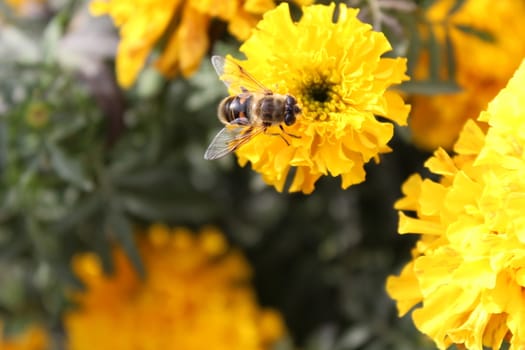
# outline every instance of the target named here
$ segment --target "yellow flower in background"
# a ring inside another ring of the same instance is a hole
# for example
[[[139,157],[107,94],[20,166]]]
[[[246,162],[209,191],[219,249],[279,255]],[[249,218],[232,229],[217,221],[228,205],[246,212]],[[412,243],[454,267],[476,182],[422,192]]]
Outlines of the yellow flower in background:
[[[47,334],[44,329],[38,326],[30,326],[22,333],[6,339],[0,332],[0,350],[45,350],[50,349],[49,338]],[[0,324],[1,327],[1,321]]]
[[[416,327],[434,340],[440,349],[445,349],[452,344],[459,344],[467,349],[483,350],[483,346],[499,350],[503,342],[509,342],[511,350],[525,349],[525,209],[525,79],[525,60],[508,84],[489,105],[488,110],[480,114],[479,122],[488,124],[486,136],[473,120],[467,122],[454,148],[457,155],[452,158],[441,148],[425,164],[433,173],[441,176],[439,183],[413,174],[403,186],[404,197],[395,204],[400,211],[399,233],[418,233],[422,235],[413,252],[413,261],[406,265],[399,276],[390,276],[387,282],[387,291],[396,301],[401,316],[416,306],[412,314]],[[409,217],[401,211],[414,211],[417,217]]]
[[[426,15],[428,21],[436,24],[434,28],[437,36],[443,42],[445,29],[450,30],[456,62],[456,81],[463,90],[459,93],[428,96],[422,95],[413,96],[410,100],[412,107],[409,123],[415,144],[423,149],[434,150],[438,147],[451,149],[459,134],[466,120],[476,118],[482,110],[486,109],[487,105],[506,84],[525,55],[525,27],[521,21],[525,13],[525,3],[521,1],[505,0],[501,1],[479,0],[467,0],[459,10],[446,20],[448,24],[443,27],[448,12],[456,0],[438,0],[430,7]],[[492,42],[482,40],[474,35],[465,33],[455,28],[456,25],[469,26],[488,33],[494,38]],[[416,70],[416,78],[423,79],[423,73],[428,72],[428,60],[422,58]]]
[[[250,268],[240,252],[229,248],[222,234],[211,228],[205,228],[197,235],[184,228],[170,229],[161,225],[153,225],[139,240],[139,248],[147,275],[143,281],[135,273],[132,266],[121,249],[114,249],[115,273],[111,276],[104,275],[99,258],[93,254],[77,255],[73,262],[74,271],[86,286],[86,291],[73,294],[73,299],[79,307],[65,315],[65,326],[69,350],[107,349],[118,350],[140,349],[231,350],[258,350],[269,349],[284,333],[283,321],[277,312],[259,307],[249,282],[251,274]]]
[[[243,68],[269,88],[281,94],[292,94],[298,101],[303,111],[294,124],[285,128],[287,133],[298,136],[288,138],[290,145],[272,134],[279,133],[279,129],[259,135],[236,151],[241,166],[251,162],[253,169],[261,174],[265,182],[282,192],[289,173],[294,172],[289,191],[311,193],[317,180],[324,175],[341,176],[344,189],[365,179],[364,164],[373,159],[379,162],[379,154],[391,151],[387,144],[393,135],[393,123],[378,121],[377,116],[382,116],[401,125],[405,124],[409,109],[398,94],[387,89],[407,79],[405,75],[406,60],[399,58],[381,58],[383,54],[391,49],[386,37],[360,21],[356,17],[358,10],[340,6],[337,21],[332,21],[335,5],[314,5],[303,8],[303,17],[296,24],[292,21],[287,4],[281,4],[274,10],[267,12],[255,31],[240,49],[248,59],[239,62]]]
[[[245,40],[264,12],[272,9],[275,5],[273,0],[226,0],[222,1],[198,0],[94,0],[91,4],[91,12],[95,15],[109,14],[120,31],[121,40],[118,49],[116,61],[116,71],[119,84],[126,88],[130,87],[135,81],[151,53],[161,38],[166,38],[166,43],[155,62],[155,66],[164,76],[171,77],[181,74],[186,78],[197,70],[204,55],[209,49],[210,41],[208,34],[212,20],[217,19],[228,23],[228,31],[239,40]],[[312,0],[296,0],[298,4],[309,4]]]

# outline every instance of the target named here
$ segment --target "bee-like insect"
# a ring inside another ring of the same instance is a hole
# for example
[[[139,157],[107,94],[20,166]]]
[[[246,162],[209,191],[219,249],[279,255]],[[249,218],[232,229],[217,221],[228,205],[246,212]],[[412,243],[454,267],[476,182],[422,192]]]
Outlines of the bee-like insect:
[[[226,126],[215,136],[204,155],[204,159],[215,159],[220,158],[234,151],[253,138],[266,130],[271,126],[278,125],[283,133],[278,133],[288,145],[288,141],[281,135],[284,133],[292,137],[298,137],[286,132],[283,128],[282,123],[289,126],[295,123],[296,117],[301,111],[294,96],[274,93],[258,81],[233,60],[219,56],[212,56],[211,61],[218,75],[230,90],[237,94],[224,98],[218,107],[218,118]]]

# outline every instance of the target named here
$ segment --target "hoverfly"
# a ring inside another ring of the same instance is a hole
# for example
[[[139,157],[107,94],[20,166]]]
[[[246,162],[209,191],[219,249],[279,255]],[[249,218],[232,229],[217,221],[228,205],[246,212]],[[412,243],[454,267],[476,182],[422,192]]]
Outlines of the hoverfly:
[[[242,67],[231,59],[220,56],[212,56],[211,62],[220,78],[230,90],[237,93],[222,100],[218,107],[218,118],[225,126],[214,138],[205,153],[204,159],[218,159],[234,151],[259,134],[264,132],[271,126],[278,125],[283,133],[293,137],[299,137],[288,133],[282,128],[282,123],[289,126],[295,123],[297,114],[301,111],[294,96],[274,93],[269,89],[259,82]],[[287,144],[289,144],[282,134],[279,134]]]

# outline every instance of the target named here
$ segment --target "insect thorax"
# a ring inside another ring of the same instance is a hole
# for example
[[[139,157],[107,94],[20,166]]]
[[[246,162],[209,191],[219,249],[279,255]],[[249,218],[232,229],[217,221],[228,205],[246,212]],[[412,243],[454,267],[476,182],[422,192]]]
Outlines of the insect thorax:
[[[270,125],[275,124],[282,123],[284,116],[284,96],[275,94],[276,95],[266,95],[261,98],[257,102],[254,106],[254,113],[261,119],[263,123],[266,123]]]

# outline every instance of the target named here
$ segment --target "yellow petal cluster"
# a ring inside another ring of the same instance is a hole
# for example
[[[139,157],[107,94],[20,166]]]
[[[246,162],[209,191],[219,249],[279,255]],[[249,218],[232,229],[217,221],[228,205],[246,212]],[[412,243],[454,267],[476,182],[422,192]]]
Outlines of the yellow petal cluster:
[[[373,159],[379,161],[378,154],[391,151],[387,144],[393,135],[393,123],[380,121],[375,117],[382,116],[401,125],[405,124],[409,109],[398,94],[387,89],[407,79],[405,73],[406,59],[381,57],[392,48],[383,33],[373,31],[371,27],[357,19],[358,10],[339,5],[337,20],[333,21],[335,5],[314,5],[303,7],[303,15],[297,23],[291,19],[288,7],[285,3],[266,13],[252,35],[240,48],[248,59],[239,63],[257,79],[270,89],[282,94],[287,93],[296,97],[303,111],[294,124],[285,128],[287,133],[299,137],[288,137],[284,134],[290,145],[275,135],[281,133],[279,128],[260,135],[238,149],[236,153],[242,166],[251,161],[253,169],[261,174],[265,182],[282,192],[289,173],[294,172],[289,191],[311,193],[317,180],[324,175],[341,176],[343,189],[363,181],[365,177],[364,164]]]
[[[505,0],[501,1],[481,0],[467,0],[458,12],[447,18],[447,13],[456,0],[438,0],[431,6],[426,14],[426,20],[435,24],[433,27],[438,38],[444,43],[444,31],[449,30],[453,44],[456,64],[456,80],[463,91],[453,94],[442,94],[430,96],[418,95],[411,98],[412,110],[409,122],[412,132],[414,143],[423,149],[434,150],[439,147],[451,150],[466,120],[476,118],[479,114],[506,84],[525,55],[525,27],[521,21],[525,13],[525,3],[521,1]],[[474,35],[465,33],[454,27],[458,25],[469,26],[491,34],[494,40],[490,42],[482,40]],[[419,62],[415,78],[424,79],[424,73],[428,72],[428,60],[423,59]]]
[[[50,343],[48,335],[44,329],[38,326],[30,326],[22,332],[22,333],[12,337],[6,338],[0,333],[0,350],[46,350],[50,349]]]
[[[442,176],[439,182],[413,175],[403,186],[404,197],[395,204],[400,211],[399,233],[418,233],[422,235],[414,249],[412,261],[405,266],[399,276],[390,276],[387,282],[387,292],[396,300],[400,316],[415,307],[412,316],[416,327],[434,340],[440,349],[446,349],[452,344],[461,344],[460,348],[481,350],[485,347],[499,350],[503,342],[508,342],[511,350],[525,349],[525,238],[525,88],[525,60],[509,83],[488,106],[488,110],[480,114],[479,122],[488,124],[486,135],[473,120],[467,122],[454,148],[457,155],[452,158],[441,148],[425,164],[433,173]],[[415,216],[408,216],[404,211],[414,212]]]
[[[146,275],[142,281],[121,249],[115,248],[113,252],[115,271],[111,276],[104,275],[100,260],[95,254],[85,254],[74,257],[73,269],[86,287],[86,291],[74,293],[73,299],[79,307],[66,314],[64,321],[69,350],[111,349],[116,350],[142,349],[227,350],[258,350],[269,349],[284,333],[283,321],[277,312],[259,307],[249,281],[251,273],[249,265],[238,251],[229,248],[222,234],[213,228],[205,228],[196,234],[184,228],[171,229],[162,225],[153,225],[137,240]]]
[[[245,40],[264,12],[272,9],[275,5],[273,0],[225,0],[221,1],[201,0],[94,0],[91,4],[91,12],[95,15],[109,14],[120,31],[121,40],[117,50],[116,67],[117,79],[121,86],[127,88],[133,84],[154,48],[161,38],[165,38],[166,43],[155,63],[155,67],[165,76],[172,77],[180,74],[187,77],[197,70],[203,57],[208,50],[210,45],[209,30],[213,20],[219,20],[227,23],[229,32],[240,40]],[[312,2],[309,0],[297,0],[299,4]]]

